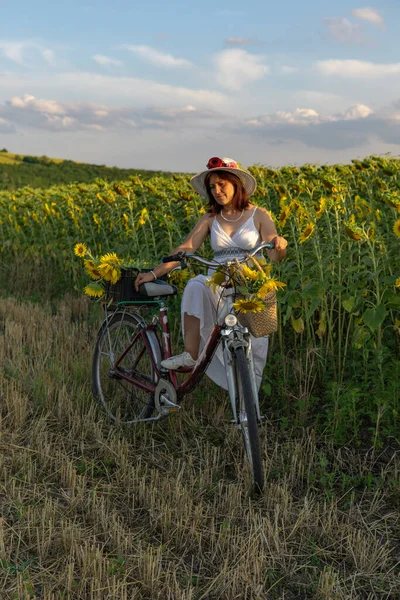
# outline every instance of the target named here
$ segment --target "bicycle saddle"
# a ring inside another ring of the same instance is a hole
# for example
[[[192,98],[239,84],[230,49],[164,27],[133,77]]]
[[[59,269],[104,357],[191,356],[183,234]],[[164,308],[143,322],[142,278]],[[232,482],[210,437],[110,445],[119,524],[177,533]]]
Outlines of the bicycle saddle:
[[[176,295],[178,291],[177,290],[176,286],[167,283],[162,280],[158,279],[151,282],[144,283],[139,286],[139,291],[141,295],[149,297],[159,297]]]

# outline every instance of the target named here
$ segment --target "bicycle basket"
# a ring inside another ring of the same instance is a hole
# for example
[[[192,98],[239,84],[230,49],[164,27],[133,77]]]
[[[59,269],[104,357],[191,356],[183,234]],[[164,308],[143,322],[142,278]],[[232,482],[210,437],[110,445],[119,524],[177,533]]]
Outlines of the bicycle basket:
[[[276,292],[272,291],[265,296],[264,300],[266,303],[266,307],[262,311],[254,313],[249,312],[245,313],[238,312],[237,315],[239,323],[243,326],[248,328],[249,332],[256,338],[265,336],[276,332],[278,328],[277,313],[277,307]]]
[[[146,298],[143,295],[136,291],[134,284],[136,278],[140,271],[134,267],[129,269],[121,269],[121,277],[115,285],[107,282],[105,290],[107,302],[114,304],[124,301],[132,301]]]

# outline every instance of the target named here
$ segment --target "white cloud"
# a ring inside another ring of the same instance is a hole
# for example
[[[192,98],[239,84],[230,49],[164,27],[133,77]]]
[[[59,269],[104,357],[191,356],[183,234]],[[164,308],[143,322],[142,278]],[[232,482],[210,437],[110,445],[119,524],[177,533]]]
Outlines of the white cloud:
[[[105,66],[119,66],[123,64],[122,61],[114,59],[111,58],[103,55],[102,55],[97,54],[92,57],[95,62],[100,65]]]
[[[246,148],[276,148],[281,145],[289,150],[296,143],[303,146],[304,153],[299,155],[300,162],[309,161],[311,148],[322,150],[317,160],[325,160],[327,153],[365,147],[384,143],[400,146],[400,102],[387,109],[374,111],[365,104],[352,105],[339,113],[322,114],[313,107],[299,107],[289,111],[279,111],[246,118],[224,111],[198,109],[195,105],[189,104],[173,107],[136,108],[131,106],[119,107],[78,102],[67,104],[51,99],[36,98],[30,95],[13,98],[0,106],[0,133],[20,136],[25,133],[28,146],[32,137],[53,133],[57,133],[51,144],[55,148],[55,140],[64,140],[72,148],[72,140],[80,140],[83,135],[89,136],[96,153],[99,144],[96,140],[101,135],[102,145],[107,147],[108,161],[114,161],[117,149],[121,147],[121,139],[128,140],[133,135],[131,148],[134,153],[137,140],[148,140],[151,147],[158,152],[157,160],[162,162],[162,155],[171,155],[171,147],[178,142],[183,155],[189,155],[195,137],[197,150],[201,145],[209,152],[219,153],[225,147],[237,146],[237,156]],[[66,155],[61,144],[56,154]],[[250,158],[246,150],[247,160],[260,160],[261,157]],[[134,161],[142,155],[133,153]],[[113,147],[107,145],[112,138]],[[15,136],[15,144],[19,143]]]
[[[244,50],[240,49],[230,49],[220,52],[215,58],[216,70],[216,80],[224,87],[234,90],[238,90],[245,86],[249,83],[261,79],[270,72],[269,67],[263,64],[263,57],[258,55],[251,54]]]
[[[373,114],[375,112],[367,106],[362,104],[358,104],[350,107],[341,113],[322,115],[312,108],[297,108],[293,111],[280,111],[270,114],[266,114],[253,118],[244,120],[245,123],[253,127],[264,127],[268,125],[272,127],[280,125],[306,126],[317,125],[328,123],[364,119]]]
[[[23,64],[24,43],[20,42],[0,42],[0,49],[5,56],[12,61],[18,64]]]
[[[275,114],[274,121],[277,122],[282,122],[292,124],[306,125],[312,122],[318,122],[320,119],[318,112],[313,109],[296,108],[294,112],[285,112],[279,111]]]
[[[0,97],[3,101],[13,95],[23,96],[28,89],[34,97],[54,97],[68,101],[82,100],[84,102],[102,103],[114,106],[126,103],[135,107],[142,107],[153,106],[156,101],[159,106],[170,107],[193,105],[199,109],[220,109],[230,104],[230,98],[221,92],[208,89],[196,89],[132,77],[125,77],[89,72],[65,72],[51,75],[47,73],[15,75],[0,72]]]
[[[193,66],[191,62],[182,58],[176,58],[169,54],[162,53],[146,45],[126,45],[125,48],[147,61],[159,67],[172,68],[185,68]]]
[[[351,14],[356,18],[370,23],[382,29],[385,29],[384,21],[379,11],[373,8],[369,7],[354,9]]]
[[[27,41],[16,41],[12,42],[8,41],[0,41],[0,52],[10,60],[20,65],[26,65],[27,62],[32,62],[32,56],[38,55],[48,64],[52,65],[55,61],[55,56],[54,51],[35,41],[25,40]]]
[[[199,110],[191,104],[180,107],[171,108],[161,107],[154,108],[120,107],[115,108],[97,104],[71,103],[73,104],[60,103],[54,100],[36,98],[32,95],[25,95],[21,97],[13,97],[0,107],[0,117],[3,121],[23,128],[50,131],[70,131],[87,130],[102,131],[125,130],[128,126],[143,129],[163,129],[167,130],[182,127],[198,129],[203,127],[211,122],[215,122],[221,116],[214,111]]]
[[[365,118],[374,113],[372,109],[367,106],[363,104],[357,104],[345,110],[344,117],[345,120],[349,120],[360,119]]]
[[[357,24],[351,23],[348,19],[344,18],[326,18],[325,22],[327,25],[330,35],[340,42],[346,42],[350,41],[359,42],[363,41],[365,39],[361,33],[361,27]]]
[[[384,64],[380,64],[357,60],[326,60],[324,61],[318,61],[314,64],[317,71],[324,75],[333,75],[345,78],[371,78],[369,79],[398,75],[400,72],[400,63]]]
[[[65,114],[65,109],[57,102],[53,100],[37,100],[34,96],[26,94],[22,97],[13,97],[10,101],[10,105],[15,108],[24,109],[28,108],[33,111],[41,113],[53,114],[54,115],[58,114],[60,115]]]

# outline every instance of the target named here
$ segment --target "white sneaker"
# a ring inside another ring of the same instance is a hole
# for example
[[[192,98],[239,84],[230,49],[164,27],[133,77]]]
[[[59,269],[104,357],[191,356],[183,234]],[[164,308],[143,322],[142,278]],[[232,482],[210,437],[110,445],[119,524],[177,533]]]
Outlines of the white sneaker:
[[[181,367],[191,367],[195,365],[196,361],[192,357],[189,352],[183,352],[182,354],[171,357],[160,362],[162,366],[167,369],[171,370],[175,370]]]

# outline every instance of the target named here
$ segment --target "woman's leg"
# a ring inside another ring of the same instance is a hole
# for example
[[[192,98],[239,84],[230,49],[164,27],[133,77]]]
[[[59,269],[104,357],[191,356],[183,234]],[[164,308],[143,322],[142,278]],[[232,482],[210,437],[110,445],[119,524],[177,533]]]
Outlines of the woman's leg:
[[[192,315],[190,315],[185,312],[183,316],[184,322],[184,341],[185,349],[192,357],[195,361],[198,357],[200,341],[200,319]]]

